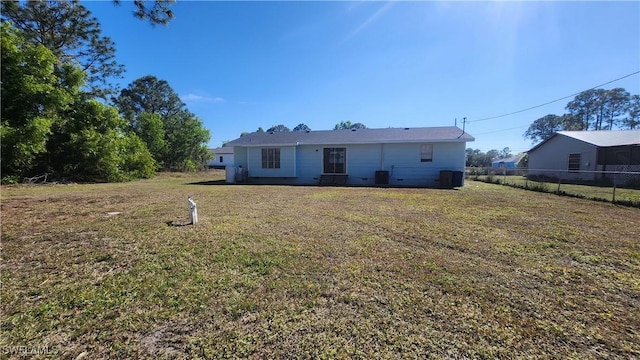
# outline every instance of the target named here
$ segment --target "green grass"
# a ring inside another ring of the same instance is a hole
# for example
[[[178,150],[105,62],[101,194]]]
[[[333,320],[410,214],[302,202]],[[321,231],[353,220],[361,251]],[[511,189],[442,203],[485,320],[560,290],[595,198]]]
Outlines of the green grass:
[[[2,186],[1,323],[0,351],[3,357],[20,358],[18,347],[52,350],[33,357],[90,358],[270,358],[287,357],[326,358],[632,358],[640,356],[640,321],[637,315],[640,292],[640,209],[565,197],[470,181],[461,190],[352,188],[231,185],[189,185],[196,181],[222,179],[222,172],[195,175],[169,174],[154,179],[123,184]],[[197,226],[167,226],[188,223],[188,195],[197,202],[200,222]]]
[[[534,190],[546,192],[560,192],[567,195],[592,199],[608,201],[613,201],[613,186],[603,186],[581,185],[561,183],[559,188],[557,182],[547,182],[527,180],[525,177],[518,175],[510,175],[506,176],[500,175],[479,175],[476,180],[488,182],[493,182],[520,187],[527,187]],[[616,202],[627,203],[640,208],[640,190],[617,187],[615,191],[615,198]]]

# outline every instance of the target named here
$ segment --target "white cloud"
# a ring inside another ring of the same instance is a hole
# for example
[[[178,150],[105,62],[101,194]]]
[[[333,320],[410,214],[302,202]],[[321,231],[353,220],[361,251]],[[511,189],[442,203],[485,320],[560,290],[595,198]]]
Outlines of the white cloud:
[[[226,101],[223,98],[219,97],[215,97],[199,95],[191,93],[185,95],[181,95],[180,98],[183,102],[188,103],[200,102],[211,103],[221,103]]]

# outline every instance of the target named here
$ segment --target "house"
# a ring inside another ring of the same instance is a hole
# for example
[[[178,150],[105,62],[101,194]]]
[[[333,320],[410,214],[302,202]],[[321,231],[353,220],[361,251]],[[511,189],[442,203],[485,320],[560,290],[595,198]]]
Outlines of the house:
[[[517,168],[517,165],[524,155],[525,154],[520,154],[507,158],[500,159],[496,159],[492,161],[492,168],[496,168],[513,169]]]
[[[233,165],[234,161],[233,147],[224,147],[210,149],[208,150],[212,153],[213,157],[206,165],[210,168],[224,168],[229,165]]]
[[[603,181],[614,181],[613,172],[640,172],[640,130],[611,130],[609,131],[560,131],[528,151],[528,171],[529,175],[580,182]],[[615,179],[621,184],[628,179],[631,174],[619,175]],[[640,174],[636,174],[636,179]]]
[[[268,132],[248,134],[230,142],[225,146],[233,148],[235,170],[242,180],[254,183],[289,184],[383,185],[421,187],[440,187],[440,171],[453,171],[460,176],[458,185],[462,185],[462,174],[465,168],[465,144],[475,139],[457,127],[421,127],[416,128],[358,129],[297,132]]]

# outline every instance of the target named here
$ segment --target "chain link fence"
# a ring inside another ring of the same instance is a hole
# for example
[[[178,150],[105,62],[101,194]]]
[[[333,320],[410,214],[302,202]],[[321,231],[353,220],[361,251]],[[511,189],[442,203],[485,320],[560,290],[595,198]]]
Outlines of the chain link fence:
[[[467,168],[465,175],[467,179],[521,188],[535,191],[553,193],[569,196],[612,202],[618,204],[640,207],[640,166],[618,166],[610,170],[592,171],[518,168],[488,168],[473,167]]]

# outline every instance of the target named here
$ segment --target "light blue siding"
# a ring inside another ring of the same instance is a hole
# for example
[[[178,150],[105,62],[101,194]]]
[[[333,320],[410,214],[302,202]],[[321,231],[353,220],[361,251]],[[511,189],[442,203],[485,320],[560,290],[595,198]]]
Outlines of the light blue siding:
[[[441,170],[464,171],[465,159],[465,143],[433,143],[433,158],[431,162],[421,162],[420,144],[385,144],[385,170],[390,170],[390,185],[405,186],[418,186],[435,187],[439,186],[439,178]]]
[[[323,171],[323,149],[327,147],[346,148],[346,172],[348,185],[375,185],[375,171],[380,170],[389,170],[389,185],[402,186],[438,187],[440,170],[464,171],[465,165],[465,142],[440,143],[436,142],[433,145],[433,158],[431,162],[421,162],[421,145],[426,143],[416,143],[329,145],[305,145],[281,147],[281,169],[262,169],[261,158],[261,147],[234,147],[236,165],[246,166],[250,178],[257,182],[266,182],[289,184],[318,184]]]
[[[302,184],[316,184],[319,182],[319,178],[322,172],[323,163],[323,146],[304,145],[306,146],[297,146],[297,177],[296,182]]]
[[[280,168],[262,168],[262,147],[252,147],[248,148],[247,155],[248,177],[296,177],[296,165],[294,160],[296,155],[294,146],[288,146],[286,147],[278,147],[280,150]]]
[[[235,147],[233,148],[234,154],[234,165],[237,167],[241,166],[246,169],[248,164],[247,159],[247,151],[248,149],[244,147]]]

